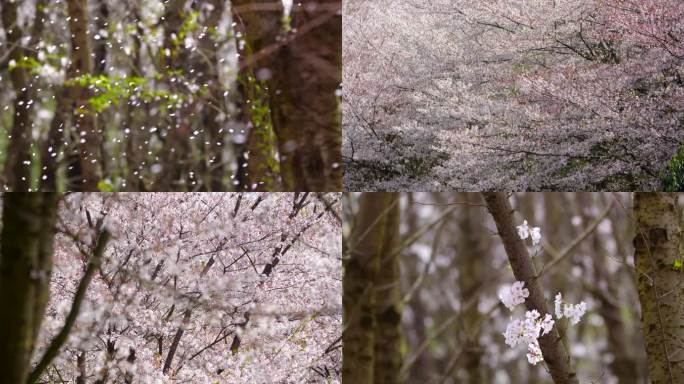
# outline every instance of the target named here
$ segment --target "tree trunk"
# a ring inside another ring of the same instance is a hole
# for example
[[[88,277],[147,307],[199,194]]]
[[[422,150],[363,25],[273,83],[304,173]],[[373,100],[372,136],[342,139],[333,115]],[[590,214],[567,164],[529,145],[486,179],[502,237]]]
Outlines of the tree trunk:
[[[343,375],[345,382],[364,384],[374,383],[374,337],[375,319],[374,315],[375,299],[373,282],[379,268],[379,255],[383,248],[384,234],[388,217],[386,210],[391,198],[391,194],[377,193],[364,193],[359,199],[359,211],[354,224],[354,231],[351,236],[349,249],[342,252],[349,255],[346,261],[343,280],[343,307],[344,311],[343,350]]]
[[[12,48],[8,58],[16,63],[15,68],[9,68],[10,79],[16,94],[14,102],[13,112],[14,116],[4,168],[4,176],[6,187],[13,191],[28,191],[30,187],[31,160],[30,147],[32,125],[31,118],[34,94],[28,70],[19,64],[23,61],[28,52],[21,43],[23,33],[18,23],[17,12],[18,2],[3,2],[1,7],[3,23],[8,47]]]
[[[201,166],[204,186],[203,191],[221,191],[225,189],[223,183],[225,169],[222,155],[224,144],[224,135],[221,122],[217,121],[220,112],[224,104],[222,95],[217,67],[218,63],[217,52],[219,47],[214,34],[224,10],[225,1],[215,0],[204,1],[213,7],[208,15],[204,25],[207,31],[200,39],[199,45],[203,55],[195,69],[199,72],[198,76],[200,84],[207,87],[205,97],[201,99],[203,104],[202,111],[202,124],[204,128],[206,137],[203,153]]]
[[[51,121],[46,140],[41,149],[41,161],[42,163],[41,170],[40,191],[53,192],[58,191],[57,181],[57,177],[59,154],[62,148],[64,141],[64,130],[67,123],[70,112],[70,89],[63,87],[56,90],[57,97],[55,113]]]
[[[294,4],[292,11],[294,33],[286,49],[281,51],[281,65],[285,66],[275,89],[274,122],[279,142],[283,183],[286,190],[317,191],[342,190],[340,109],[337,93],[341,83],[341,0],[304,0]]]
[[[484,257],[472,257],[472,255],[488,255],[484,251],[482,232],[478,227],[483,221],[484,212],[466,207],[462,212],[458,222],[459,232],[458,240],[454,239],[458,264],[457,268],[459,272],[458,284],[460,289],[460,296],[464,302],[478,295],[481,288],[488,281],[483,273],[489,263]],[[466,335],[463,349],[464,353],[462,361],[462,366],[468,377],[468,383],[475,384],[484,382],[481,367],[481,362],[485,349],[480,343],[481,315],[477,304],[463,308],[462,317],[462,323],[456,324],[457,329],[463,327],[462,332]],[[481,202],[477,194],[467,193],[461,193],[458,200],[476,204]]]
[[[639,383],[638,362],[634,354],[633,343],[630,342],[630,336],[635,333],[623,320],[619,300],[620,289],[625,289],[624,282],[618,277],[624,272],[622,268],[612,273],[606,266],[610,262],[606,256],[607,252],[604,246],[606,242],[599,232],[595,231],[591,234],[592,242],[587,244],[585,251],[587,256],[593,261],[593,273],[596,279],[590,290],[600,304],[598,311],[605,321],[608,337],[608,349],[614,358],[610,365],[611,371],[621,384],[635,384]],[[577,193],[578,210],[585,228],[596,218],[591,213],[597,201],[594,193]],[[609,204],[613,202],[598,198],[598,203]],[[575,236],[579,235],[579,230],[576,230]],[[592,271],[584,270],[587,274]]]
[[[101,132],[97,129],[94,111],[88,107],[88,101],[90,94],[88,87],[74,84],[71,88],[73,121],[74,126],[71,136],[74,143],[78,149],[77,153],[72,155],[70,164],[72,168],[69,173],[69,189],[76,191],[98,191],[98,183],[102,177],[101,140]],[[91,74],[93,66],[90,54],[90,36],[88,32],[88,5],[87,0],[68,0],[69,27],[71,36],[71,63],[68,73],[68,78],[72,79],[81,76]]]
[[[190,122],[189,117],[185,116],[185,108],[174,108],[174,116],[168,116],[168,126],[164,140],[162,152],[160,156],[162,169],[155,189],[162,191],[177,190],[182,188],[181,182],[185,177],[185,167],[189,150],[188,138],[190,131]],[[183,51],[184,47],[179,44],[177,37],[184,22],[183,11],[186,0],[172,0],[167,2],[164,14],[164,23],[165,31],[163,45],[160,55],[160,68],[166,80],[170,92],[177,92],[178,81],[172,81],[176,76],[174,71],[182,71],[185,56]]]
[[[528,310],[537,310],[542,317],[549,313],[543,291],[536,277],[537,273],[524,243],[517,235],[513,218],[513,211],[505,193],[484,193],[483,195],[489,211],[493,218],[505,249],[514,275],[517,280],[525,283],[525,287],[529,290],[529,296],[525,303]],[[539,345],[553,381],[557,384],[578,383],[576,375],[569,356],[562,344],[562,340],[556,326],[551,332],[539,338]]]
[[[6,193],[3,198],[2,229],[0,236],[0,308],[7,309],[0,312],[0,369],[0,384],[25,383],[30,367],[30,360],[42,320],[49,293],[49,282],[52,262],[52,250],[58,198],[57,194],[21,193]]]
[[[278,73],[275,68],[279,59],[277,45],[283,31],[282,21],[284,14],[282,3],[269,0],[237,0],[232,2],[232,14],[235,25],[236,43],[238,47],[240,69],[238,83],[238,89],[242,97],[242,104],[240,108],[240,119],[249,129],[243,155],[246,166],[238,171],[244,173],[241,178],[244,184],[241,189],[262,191],[280,189],[275,158],[275,144],[274,129],[271,113],[272,88]],[[272,49],[277,49],[269,54],[263,54]],[[269,9],[260,9],[267,5]]]
[[[655,193],[634,193],[634,213],[636,224],[634,241],[637,284],[641,305],[644,336],[651,382],[655,384],[684,382],[684,367],[679,350],[684,343],[684,293],[681,288],[682,276],[681,261],[684,256],[682,245],[681,218],[678,211],[677,194]]]
[[[400,211],[399,202],[399,193],[389,193],[385,199],[388,210],[382,245],[382,249],[378,255],[379,259],[379,273],[375,274],[373,285],[376,289],[372,292],[375,297],[374,314],[376,321],[374,336],[374,384],[394,384],[400,382],[399,376],[402,360],[400,348],[401,342],[401,311],[400,304],[401,300],[399,254],[393,252],[399,244]]]

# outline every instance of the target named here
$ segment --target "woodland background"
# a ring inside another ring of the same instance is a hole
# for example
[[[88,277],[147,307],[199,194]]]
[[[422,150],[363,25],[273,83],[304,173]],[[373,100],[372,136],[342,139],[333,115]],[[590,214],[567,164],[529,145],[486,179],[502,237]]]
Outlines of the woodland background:
[[[8,0],[0,3],[0,169],[0,184],[4,190],[143,191],[328,191],[341,190],[339,95],[341,84],[341,2],[337,0],[307,0],[292,2],[253,0],[220,1],[216,0],[124,1],[98,0]]]
[[[684,2],[677,0],[515,0],[389,0],[367,1],[351,0],[344,2],[343,59],[344,84],[343,151],[346,190],[415,191],[628,191],[661,190],[684,191],[684,40]]]
[[[344,219],[344,369],[344,379],[358,384],[376,383],[676,383],[684,380],[684,370],[681,365],[683,316],[682,297],[682,232],[684,195],[657,193],[542,193],[488,194],[465,193],[354,193],[345,196]],[[554,312],[554,296],[560,292],[565,302],[587,304],[587,312],[575,326],[556,319],[555,334],[540,338],[544,361],[533,366],[525,358],[525,348],[507,346],[503,334],[512,318],[520,317],[522,311],[509,311],[499,299],[501,290],[522,279],[531,296],[524,302],[528,309],[538,309],[541,314]],[[530,227],[540,227],[541,240],[538,246],[519,238],[516,228],[526,219]],[[501,205],[497,213],[509,223],[492,220],[491,201]]]
[[[2,196],[2,226],[0,233],[0,377],[1,384],[34,383],[341,383],[341,245],[340,194],[182,193],[73,193],[66,195],[31,193],[7,193]]]

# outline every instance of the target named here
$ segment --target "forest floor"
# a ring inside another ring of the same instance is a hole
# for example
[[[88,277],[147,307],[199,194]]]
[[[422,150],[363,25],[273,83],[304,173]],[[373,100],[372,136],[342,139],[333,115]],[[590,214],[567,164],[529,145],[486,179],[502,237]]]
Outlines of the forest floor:
[[[677,138],[670,134],[629,137],[617,133],[598,132],[590,127],[578,127],[562,140],[549,141],[543,130],[524,126],[512,127],[506,131],[492,129],[486,122],[473,119],[464,120],[454,106],[454,100],[444,97],[445,89],[451,86],[449,75],[409,85],[393,85],[383,90],[392,96],[375,99],[384,99],[388,102],[371,106],[356,104],[348,99],[345,111],[343,154],[346,168],[344,182],[346,190],[470,191],[474,190],[589,191],[651,190],[661,188],[661,180],[664,169],[680,147],[684,134],[681,129]]]

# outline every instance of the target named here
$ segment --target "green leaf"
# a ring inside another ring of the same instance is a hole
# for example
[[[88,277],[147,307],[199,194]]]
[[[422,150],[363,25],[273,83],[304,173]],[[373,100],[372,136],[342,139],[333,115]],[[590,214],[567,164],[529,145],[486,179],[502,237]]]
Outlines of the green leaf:
[[[114,187],[109,181],[105,180],[102,180],[98,182],[97,187],[99,191],[104,192],[113,192],[115,191]]]

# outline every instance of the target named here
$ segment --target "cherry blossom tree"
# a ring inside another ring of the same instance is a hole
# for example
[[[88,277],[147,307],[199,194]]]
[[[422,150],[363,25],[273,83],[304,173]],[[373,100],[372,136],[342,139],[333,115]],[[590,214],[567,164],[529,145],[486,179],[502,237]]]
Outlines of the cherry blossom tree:
[[[243,383],[272,382],[340,382],[341,280],[339,194],[187,194],[70,194],[62,199],[57,219],[49,299],[27,372],[27,382],[128,383],[230,382]],[[15,202],[5,197],[4,217]]]
[[[683,58],[682,4],[678,1],[609,1],[587,0],[557,1],[412,1],[348,2],[345,7],[344,130],[343,152],[347,171],[345,184],[351,189],[408,190],[631,190],[660,188],[669,161],[682,146]]]

